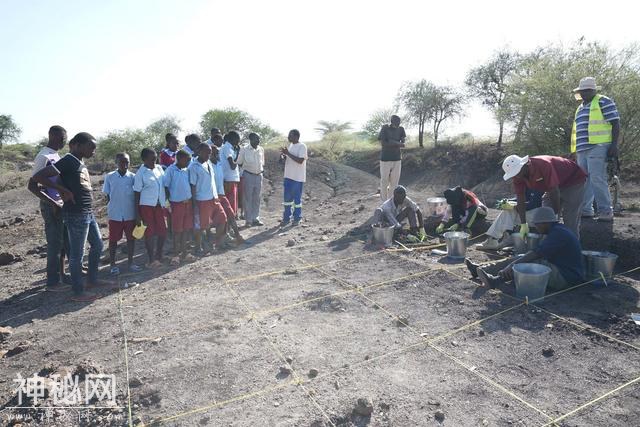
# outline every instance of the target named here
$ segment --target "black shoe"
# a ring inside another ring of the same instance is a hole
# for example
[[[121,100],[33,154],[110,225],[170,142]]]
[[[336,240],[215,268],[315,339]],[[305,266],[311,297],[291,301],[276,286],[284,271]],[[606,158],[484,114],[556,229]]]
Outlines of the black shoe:
[[[61,276],[61,283],[65,284],[66,285],[71,285],[72,283],[71,276],[68,274],[64,274],[62,275]]]
[[[490,274],[486,273],[482,268],[478,268],[477,271],[478,277],[485,287],[487,287],[491,289],[496,288],[498,285],[499,278]]]
[[[281,228],[286,226],[291,222],[287,220],[282,220],[279,225],[280,228],[281,226]]]
[[[470,260],[467,258],[465,258],[465,264],[474,279],[478,277],[478,269],[479,265],[475,264]]]
[[[264,226],[264,223],[258,219],[257,219],[253,221],[251,225],[254,226]]]
[[[299,219],[295,220],[292,221],[292,226],[298,226],[300,224],[301,220]]]

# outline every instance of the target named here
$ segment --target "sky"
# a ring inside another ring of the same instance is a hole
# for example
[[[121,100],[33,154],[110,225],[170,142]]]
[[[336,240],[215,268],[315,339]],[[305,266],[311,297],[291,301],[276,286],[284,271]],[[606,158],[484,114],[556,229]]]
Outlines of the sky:
[[[200,116],[209,109],[233,106],[247,111],[283,133],[297,127],[302,133],[302,141],[319,139],[314,129],[318,120],[351,121],[357,131],[374,110],[391,107],[401,83],[424,78],[438,84],[462,87],[467,70],[487,60],[495,50],[506,47],[523,52],[551,43],[570,44],[582,36],[609,44],[615,48],[640,40],[640,29],[632,2],[612,2],[603,14],[602,2],[589,0],[520,2],[508,1],[378,1],[340,0],[306,1],[104,0],[96,3],[79,0],[0,0],[0,39],[2,43],[0,69],[0,114],[10,114],[23,130],[22,141],[29,142],[42,138],[53,123],[63,125],[71,135],[84,130],[98,137],[110,130],[144,126],[165,115],[174,115],[180,119],[185,134],[199,129]],[[477,136],[494,136],[498,130],[490,113],[471,99],[465,117],[445,127],[445,134],[470,132]],[[604,27],[594,27],[594,22],[610,22]]]

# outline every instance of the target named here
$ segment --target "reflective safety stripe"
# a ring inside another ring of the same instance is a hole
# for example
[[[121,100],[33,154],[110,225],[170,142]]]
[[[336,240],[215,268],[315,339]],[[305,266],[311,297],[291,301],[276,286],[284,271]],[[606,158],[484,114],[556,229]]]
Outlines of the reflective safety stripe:
[[[599,102],[602,96],[597,94],[590,103],[589,110],[588,135],[588,144],[597,144],[612,143],[612,125],[606,121],[600,107]],[[571,141],[571,152],[576,153],[577,135],[577,130],[576,121],[580,107],[577,108],[572,128]]]
[[[294,204],[294,206],[293,204],[294,208],[301,208],[302,206],[302,204]]]
[[[294,202],[284,202],[283,205],[286,206],[294,206]]]

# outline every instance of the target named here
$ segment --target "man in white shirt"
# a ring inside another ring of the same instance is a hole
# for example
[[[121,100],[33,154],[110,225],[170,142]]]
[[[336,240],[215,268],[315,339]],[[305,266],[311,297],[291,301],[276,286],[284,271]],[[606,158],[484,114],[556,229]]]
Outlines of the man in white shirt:
[[[417,235],[420,231],[420,227],[424,225],[423,217],[420,209],[418,205],[406,195],[406,188],[402,186],[398,186],[394,189],[393,196],[387,200],[378,208],[374,211],[374,224],[394,226],[395,230],[401,230],[403,221],[407,218],[410,228],[410,233]]]
[[[260,145],[260,136],[255,133],[250,133],[249,138],[250,144],[242,146],[238,158],[237,165],[243,169],[243,205],[245,213],[246,226],[260,226],[264,225],[259,218],[260,212],[260,204],[263,179],[264,161],[264,150]]]
[[[40,211],[44,221],[45,234],[47,243],[47,280],[46,284],[47,290],[53,291],[58,290],[64,290],[60,284],[61,280],[70,283],[70,279],[64,275],[64,264],[65,252],[66,232],[60,211],[62,204],[60,196],[54,188],[40,188],[36,181],[30,179],[28,189],[40,199]],[[32,176],[48,166],[52,165],[60,159],[58,151],[64,147],[67,139],[67,134],[64,128],[56,125],[50,128],[48,134],[48,144],[40,150],[34,160],[32,171]],[[56,175],[49,180],[59,181]]]
[[[306,162],[308,158],[306,144],[299,142],[300,132],[296,129],[291,129],[288,135],[288,140],[290,143],[288,148],[281,148],[281,158],[285,160],[284,177],[284,210],[283,219],[280,225],[282,227],[290,223],[293,207],[293,220],[292,225],[298,225],[302,218],[302,200],[303,186],[306,179]]]

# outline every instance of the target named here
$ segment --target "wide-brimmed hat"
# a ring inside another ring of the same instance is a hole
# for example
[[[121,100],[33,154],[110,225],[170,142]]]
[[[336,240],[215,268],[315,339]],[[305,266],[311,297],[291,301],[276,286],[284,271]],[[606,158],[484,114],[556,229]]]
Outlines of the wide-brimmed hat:
[[[503,179],[506,181],[514,177],[519,173],[523,166],[529,162],[529,156],[522,157],[515,155],[511,155],[503,160],[502,167],[505,173]]]
[[[558,222],[557,216],[553,209],[549,207],[541,207],[534,209],[531,213],[531,221],[533,224],[550,223],[554,223]]]
[[[600,87],[596,85],[596,81],[594,77],[585,77],[580,80],[579,85],[577,88],[573,89],[573,92],[578,92],[584,90],[598,90],[601,88]]]

